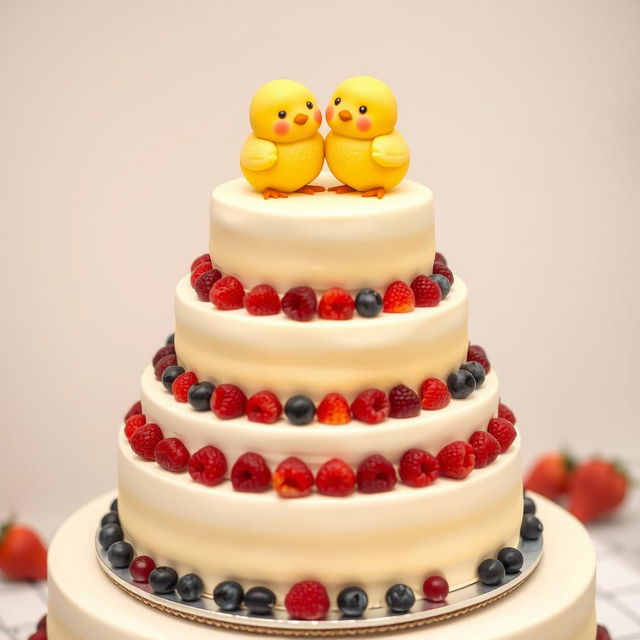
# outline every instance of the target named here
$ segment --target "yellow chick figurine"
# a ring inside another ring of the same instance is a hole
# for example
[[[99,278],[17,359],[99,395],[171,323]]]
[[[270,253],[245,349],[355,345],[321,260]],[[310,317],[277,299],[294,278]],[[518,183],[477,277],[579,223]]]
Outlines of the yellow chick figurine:
[[[313,194],[325,188],[309,184],[320,174],[324,160],[324,141],[318,130],[322,120],[322,114],[310,90],[298,82],[281,79],[270,82],[258,89],[252,99],[250,107],[250,121],[253,132],[247,138],[242,148],[240,162],[244,176],[254,188],[262,192],[264,199],[286,197],[292,192]]]
[[[325,141],[326,160],[333,175],[344,184],[329,189],[341,193],[360,191],[364,197],[375,196],[379,198],[399,184],[407,172],[410,158],[409,147],[400,133],[394,128],[397,120],[397,105],[395,97],[390,88],[379,79],[369,76],[358,76],[346,80],[337,87],[326,110],[326,118],[331,130]]]

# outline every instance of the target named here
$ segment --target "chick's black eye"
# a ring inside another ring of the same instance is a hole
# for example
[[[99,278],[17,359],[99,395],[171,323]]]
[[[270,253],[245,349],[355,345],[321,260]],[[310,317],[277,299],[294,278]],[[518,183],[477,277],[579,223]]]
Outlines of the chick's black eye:
[[[334,101],[334,103],[336,106],[340,104],[341,100],[340,96],[339,98],[338,96]]]
[[[278,117],[281,119],[283,119],[287,116],[286,111],[282,110],[278,112]]]
[[[359,107],[359,111],[361,114],[365,114],[367,111],[367,107],[363,105]]]
[[[306,105],[308,109],[312,109],[313,107],[313,103],[310,101],[309,100],[306,104]]]

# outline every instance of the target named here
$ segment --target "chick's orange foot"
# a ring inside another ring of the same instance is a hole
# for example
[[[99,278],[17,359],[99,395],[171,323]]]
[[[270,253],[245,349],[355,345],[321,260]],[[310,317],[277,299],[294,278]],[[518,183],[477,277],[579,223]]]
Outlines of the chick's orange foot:
[[[366,190],[361,193],[362,197],[376,197],[381,200],[385,194],[385,189],[382,187],[377,187],[377,188]]]
[[[355,189],[346,184],[340,184],[342,185],[337,185],[328,189],[328,191],[334,192],[338,194],[350,193],[351,192],[356,191]]]
[[[319,192],[323,192],[326,190],[324,186],[316,185],[309,184],[302,187],[295,192],[300,193],[312,195]]]
[[[267,188],[263,190],[263,198],[266,200],[272,198],[276,199],[281,198],[288,198],[288,193],[280,191],[271,188]]]

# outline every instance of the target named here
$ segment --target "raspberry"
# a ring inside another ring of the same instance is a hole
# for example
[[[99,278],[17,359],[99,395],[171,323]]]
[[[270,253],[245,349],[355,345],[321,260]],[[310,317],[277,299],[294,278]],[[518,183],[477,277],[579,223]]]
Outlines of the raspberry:
[[[231,471],[231,480],[234,490],[241,492],[262,492],[266,490],[270,487],[271,479],[271,472],[262,456],[253,452],[248,452],[241,455],[234,464]]]
[[[210,291],[210,300],[219,310],[233,310],[243,308],[245,293],[242,283],[236,278],[232,276],[227,276],[215,282]]]
[[[213,270],[210,263],[203,262],[196,267],[191,273],[190,278],[190,282],[191,286],[195,289],[195,285],[198,278],[205,273]]]
[[[287,317],[297,321],[305,322],[312,320],[317,308],[317,299],[315,291],[309,287],[303,286],[290,289],[284,296],[282,300],[282,308]]]
[[[436,252],[434,262],[438,262],[443,264],[446,266],[448,265],[447,261],[445,257],[442,253],[438,252]]]
[[[324,319],[333,320],[347,320],[352,318],[355,310],[355,302],[351,295],[341,288],[333,288],[326,291],[321,298],[318,309],[319,316]]]
[[[125,430],[124,428],[125,435],[128,441],[130,441],[132,436],[137,430],[140,427],[146,424],[146,416],[143,414],[137,414],[129,417],[125,422]]]
[[[506,405],[500,402],[498,409],[498,417],[506,419],[514,425],[516,424],[516,417],[513,411]]]
[[[197,266],[203,263],[207,263],[211,266],[212,261],[211,257],[209,253],[205,253],[198,257],[192,262],[190,270],[193,272]]]
[[[166,355],[159,360],[155,366],[155,376],[157,380],[162,380],[162,375],[167,367],[177,365],[177,358],[175,354]]]
[[[386,420],[390,412],[390,402],[383,390],[375,389],[367,389],[359,394],[352,403],[351,408],[352,413],[355,418],[363,422],[370,424],[376,424]]]
[[[216,282],[222,278],[221,272],[217,269],[209,269],[199,276],[195,282],[194,288],[200,301],[209,301],[211,289]]]
[[[469,444],[472,446],[475,457],[475,468],[483,468],[494,461],[500,453],[500,445],[496,438],[488,432],[482,431],[475,431],[469,439]]]
[[[503,453],[507,451],[513,442],[516,436],[516,431],[512,423],[503,418],[492,418],[488,424],[487,431],[498,441],[500,448],[500,453]]]
[[[159,349],[155,354],[152,360],[152,365],[155,367],[162,358],[168,355],[174,354],[176,353],[174,344],[167,344]]]
[[[155,459],[160,467],[168,471],[176,473],[184,471],[187,467],[190,456],[188,451],[182,441],[174,437],[161,440],[156,446],[154,453]]]
[[[425,451],[418,449],[412,449],[405,452],[400,460],[399,473],[402,482],[412,487],[423,487],[431,484],[440,476],[440,470],[438,461],[436,457]]]
[[[484,348],[478,345],[469,345],[466,360],[469,361],[474,361],[480,363],[484,369],[487,374],[490,372],[491,366]]]
[[[310,493],[314,483],[314,478],[312,473],[306,465],[306,464],[296,457],[289,457],[280,463],[273,474],[272,482],[275,489],[282,498],[298,498],[306,496]]]
[[[334,458],[324,463],[317,472],[316,479],[316,483],[319,493],[324,495],[336,497],[342,497],[350,495],[354,490],[356,482],[356,475],[350,466],[340,459]]]
[[[275,289],[271,286],[267,284],[261,284],[254,287],[246,296],[244,302],[245,307],[249,314],[257,316],[275,315],[281,311],[281,305],[279,297]]]
[[[435,261],[433,267],[433,271],[432,269],[433,274],[439,274],[445,276],[449,281],[452,286],[454,282],[454,277],[452,271],[443,263]]]
[[[415,300],[415,305],[418,307],[433,307],[438,305],[442,298],[442,294],[440,288],[436,282],[425,275],[418,275],[411,284],[411,288],[414,294]]]
[[[148,423],[136,429],[130,439],[130,444],[133,451],[139,456],[149,461],[153,461],[155,458],[154,454],[157,444],[163,439],[163,435],[159,426],[154,423]]]
[[[137,415],[142,413],[142,408],[141,403],[142,402],[138,401],[137,402],[133,404],[125,416],[124,420],[127,421],[126,420],[132,416]]]
[[[247,417],[250,421],[268,424],[275,423],[280,417],[282,413],[282,406],[278,398],[271,391],[262,391],[255,394],[248,399],[246,403],[246,413]]]
[[[451,395],[446,384],[435,378],[429,378],[422,383],[420,392],[422,408],[426,410],[438,410],[444,408],[450,403]]]
[[[243,391],[235,385],[229,384],[223,384],[216,387],[211,399],[211,409],[216,416],[221,419],[233,419],[245,415],[246,397]]]
[[[442,476],[455,479],[463,479],[467,477],[475,467],[475,458],[472,446],[466,442],[460,441],[454,441],[445,446],[438,454],[437,457],[440,467],[440,472]]]
[[[225,456],[220,450],[213,446],[209,445],[202,448],[193,454],[188,463],[188,470],[191,477],[194,481],[208,486],[214,486],[223,480],[227,469],[227,462]]]
[[[392,464],[382,456],[377,454],[367,457],[359,466],[357,472],[357,482],[360,491],[364,493],[378,493],[392,490],[397,481],[396,473]]]
[[[295,584],[286,595],[284,604],[287,612],[291,618],[303,620],[318,620],[323,618],[329,610],[330,606],[330,601],[326,590],[323,585],[315,581],[308,580]]]
[[[345,398],[341,395],[337,393],[330,393],[323,399],[317,409],[317,413],[318,421],[323,424],[334,425],[341,425],[350,422],[351,418],[351,410]]]
[[[391,389],[389,394],[390,412],[390,416],[394,418],[408,418],[420,415],[421,405],[420,400],[416,392],[404,385],[399,385]]]
[[[395,281],[389,285],[385,292],[383,299],[383,310],[388,313],[406,313],[414,310],[415,306],[415,298],[412,289],[405,283],[401,281]]]
[[[198,379],[194,372],[184,372],[174,380],[171,386],[171,392],[177,402],[184,403],[188,402],[188,392],[190,387],[198,383]]]

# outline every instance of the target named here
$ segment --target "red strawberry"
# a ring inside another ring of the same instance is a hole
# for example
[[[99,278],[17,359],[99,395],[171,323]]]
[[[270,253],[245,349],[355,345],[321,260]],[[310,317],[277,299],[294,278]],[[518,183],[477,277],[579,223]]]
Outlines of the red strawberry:
[[[440,472],[442,476],[455,479],[463,479],[467,477],[475,467],[475,457],[472,446],[469,443],[461,441],[454,441],[445,446],[438,454],[437,458],[440,465]]]
[[[401,281],[395,281],[389,285],[385,292],[383,299],[383,310],[388,313],[404,313],[413,311],[415,307],[415,298],[412,289],[405,283]]]
[[[450,403],[451,397],[450,393],[446,384],[435,378],[429,378],[422,383],[420,393],[422,408],[426,410],[438,410],[444,408]]]
[[[195,281],[194,288],[200,301],[210,301],[210,293],[214,284],[222,278],[222,273],[217,269],[209,269],[199,276]]]
[[[442,299],[441,289],[435,281],[425,275],[418,275],[411,284],[411,288],[414,294],[415,300],[415,305],[418,307],[433,307],[438,305]]]
[[[341,288],[333,288],[326,291],[321,298],[318,309],[319,316],[324,319],[335,320],[347,320],[352,318],[355,310],[355,302],[351,295]]]
[[[253,493],[262,492],[268,489],[271,483],[271,472],[262,456],[253,452],[248,452],[241,455],[234,464],[231,471],[231,480],[234,490],[241,492],[251,492]]]
[[[487,374],[491,371],[491,366],[484,348],[478,345],[469,345],[467,355],[467,361],[474,361],[480,363]]]
[[[498,412],[498,417],[506,419],[514,425],[516,424],[516,417],[512,410],[506,405],[502,403],[499,403]]]
[[[471,436],[468,443],[472,446],[475,457],[475,468],[483,468],[492,463],[497,458],[500,453],[500,444],[494,436],[485,431],[476,431]]]
[[[210,291],[210,300],[219,310],[234,310],[242,308],[244,303],[245,292],[242,284],[238,279],[233,276],[227,276],[215,282]]]
[[[357,470],[357,482],[360,491],[364,493],[379,493],[389,491],[393,489],[397,481],[396,472],[392,464],[384,457],[376,454],[368,457],[360,464]]]
[[[177,365],[177,358],[175,354],[170,354],[163,357],[159,360],[155,366],[155,376],[157,380],[162,380],[162,375],[167,367]]]
[[[151,461],[155,460],[155,449],[158,443],[163,439],[163,435],[159,426],[154,423],[147,423],[136,430],[129,441],[132,449],[136,454],[146,460]]]
[[[159,466],[164,469],[171,472],[178,473],[184,471],[187,467],[190,456],[187,449],[180,439],[174,437],[161,440],[156,446],[154,452],[155,459]]]
[[[198,384],[198,379],[195,373],[187,371],[178,376],[173,382],[171,386],[171,392],[177,402],[184,403],[188,402],[188,391],[193,385]]]
[[[282,406],[278,398],[271,391],[262,391],[255,394],[248,399],[246,405],[246,413],[247,417],[250,421],[268,424],[272,424],[279,420],[282,413]]]
[[[245,307],[249,314],[257,316],[275,315],[281,311],[281,305],[279,296],[274,288],[267,284],[262,284],[255,287],[246,295],[244,303]]]
[[[320,494],[336,497],[342,497],[350,495],[354,490],[356,482],[356,475],[350,466],[340,459],[334,458],[324,463],[320,468],[316,476],[316,485]]]
[[[592,459],[580,465],[575,471],[569,487],[569,503],[568,508],[571,513],[584,523],[595,521],[607,516],[623,502],[626,496],[628,484],[628,478],[624,470],[615,464],[601,459]]]
[[[142,409],[141,402],[137,401],[138,402],[134,403],[125,416],[124,421],[128,420],[131,416],[140,414],[142,413]]]
[[[317,409],[317,413],[318,421],[323,424],[334,425],[341,425],[350,422],[351,418],[351,410],[345,398],[341,395],[337,393],[330,393],[323,399]]]
[[[195,285],[198,278],[205,273],[213,270],[210,263],[203,262],[198,265],[191,273],[190,278],[190,282],[191,286],[195,289]]]
[[[47,576],[47,550],[37,533],[28,526],[6,522],[0,529],[0,570],[9,580],[45,580]]]
[[[307,620],[318,620],[323,618],[329,610],[330,606],[330,601],[326,590],[323,585],[318,582],[309,580],[295,584],[285,596],[285,608],[290,617],[294,619]]]
[[[446,259],[444,255],[440,252],[436,252],[434,262],[438,262],[444,264],[445,266],[448,264]]]
[[[418,449],[411,449],[404,453],[400,461],[399,474],[402,482],[412,487],[422,487],[430,485],[439,477],[440,473],[439,463],[436,457],[425,451]]]
[[[293,288],[286,292],[282,300],[282,308],[287,317],[297,321],[305,322],[312,320],[317,308],[317,297],[315,291],[309,287],[303,286]]]
[[[193,454],[188,463],[188,470],[191,477],[194,481],[207,486],[213,486],[219,483],[223,480],[227,470],[227,462],[223,453],[215,447],[210,445],[204,447]]]
[[[390,402],[385,392],[379,389],[368,389],[363,391],[356,397],[351,406],[351,411],[355,419],[370,424],[376,424],[386,420],[390,412]]]
[[[133,415],[125,421],[125,435],[128,441],[130,441],[132,436],[136,432],[138,428],[146,424],[146,416],[143,414]]]
[[[433,267],[433,274],[439,274],[445,276],[449,281],[452,286],[454,282],[454,277],[452,271],[444,263],[435,261]]]
[[[216,416],[221,419],[232,419],[244,415],[247,400],[243,391],[235,385],[229,384],[220,384],[215,390],[211,398],[211,409]]]
[[[166,345],[162,347],[157,351],[153,357],[152,361],[152,365],[155,367],[161,359],[166,356],[171,355],[176,353],[174,344],[172,343]]]
[[[527,490],[533,491],[553,500],[565,493],[569,487],[571,476],[575,467],[575,462],[571,457],[565,454],[555,452],[544,455],[537,460],[529,471],[525,479],[524,485]]]
[[[598,625],[597,627],[597,631],[596,640],[611,640],[611,637],[607,628],[602,625]]]
[[[206,263],[211,265],[212,261],[211,257],[209,253],[205,253],[198,257],[192,262],[190,270],[193,272],[195,268],[201,264]]]
[[[390,412],[390,416],[394,418],[408,418],[418,416],[421,410],[421,403],[419,398],[415,391],[404,385],[399,385],[391,389],[389,394]]]
[[[29,636],[28,640],[47,640],[47,635],[46,630],[37,630],[37,631]]]
[[[512,424],[507,420],[503,418],[493,418],[488,422],[487,430],[498,442],[500,446],[500,453],[503,453],[507,451],[515,439],[516,435],[516,431]]]
[[[273,486],[280,496],[284,498],[298,498],[306,496],[310,493],[314,483],[314,478],[312,473],[306,465],[306,464],[296,457],[289,457],[279,464],[274,473],[272,479]]]

